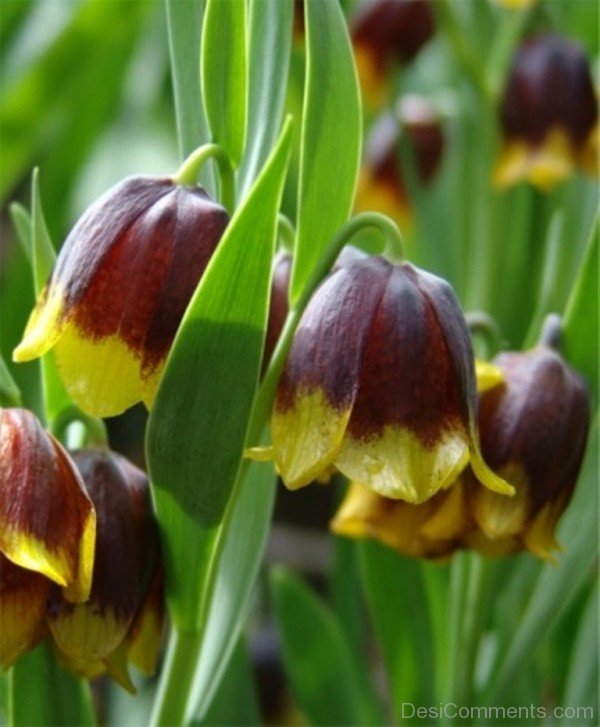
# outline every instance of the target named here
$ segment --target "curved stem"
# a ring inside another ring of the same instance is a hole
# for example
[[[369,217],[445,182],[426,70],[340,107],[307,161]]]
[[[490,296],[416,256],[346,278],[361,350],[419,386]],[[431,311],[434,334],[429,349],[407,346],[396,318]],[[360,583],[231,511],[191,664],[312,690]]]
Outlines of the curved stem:
[[[501,337],[499,329],[494,319],[486,313],[479,311],[465,313],[465,318],[470,332],[473,338],[477,338],[481,340],[481,346],[474,346],[477,350],[477,354],[487,359],[491,358],[501,347]]]
[[[173,181],[177,184],[192,186],[196,184],[200,168],[207,160],[212,158],[216,161],[220,180],[220,197],[222,203],[231,214],[233,210],[235,198],[235,180],[233,167],[228,155],[219,144],[210,143],[201,146],[190,154],[173,177]]]
[[[77,406],[70,406],[59,414],[51,423],[50,430],[52,434],[62,441],[66,430],[69,425],[75,422],[79,422],[84,426],[86,433],[85,446],[100,447],[108,447],[108,437],[106,427],[103,420],[84,413]]]
[[[288,217],[280,213],[278,217],[277,237],[284,249],[292,254],[295,246],[296,232],[291,222]]]

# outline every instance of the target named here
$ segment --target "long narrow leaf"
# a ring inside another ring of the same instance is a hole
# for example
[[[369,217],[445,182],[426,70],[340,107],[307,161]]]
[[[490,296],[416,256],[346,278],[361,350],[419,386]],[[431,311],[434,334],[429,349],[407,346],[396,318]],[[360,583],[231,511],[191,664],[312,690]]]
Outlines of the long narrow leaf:
[[[234,165],[238,165],[242,157],[246,132],[247,100],[247,70],[246,1],[207,0],[201,43],[201,76],[204,105],[213,140],[224,148]]]
[[[297,701],[312,725],[362,725],[370,723],[362,708],[349,646],[334,613],[299,580],[290,573],[282,569],[275,569],[272,574],[271,583],[274,606],[282,641],[284,664]]]
[[[361,152],[361,116],[358,86],[353,58],[344,17],[338,2],[324,2],[320,0],[305,0],[305,11],[307,42],[307,64],[302,132],[297,226],[298,232],[291,286],[291,300],[296,301],[328,241],[348,217],[352,206]]]
[[[291,141],[291,125],[288,121],[276,147],[259,178],[232,220],[186,312],[169,357],[150,418],[147,436],[148,462],[156,508],[165,546],[168,592],[176,627],[193,631],[197,628],[198,612],[206,582],[211,576],[211,563],[222,519],[239,467],[252,401],[257,383],[267,316],[271,262],[274,250],[276,222]]]
[[[288,76],[292,31],[292,24],[294,3],[290,0],[251,0],[249,8],[249,68],[253,70],[248,79],[248,123],[246,149],[244,159],[240,169],[239,189],[242,194],[250,185],[271,149],[281,122]]]

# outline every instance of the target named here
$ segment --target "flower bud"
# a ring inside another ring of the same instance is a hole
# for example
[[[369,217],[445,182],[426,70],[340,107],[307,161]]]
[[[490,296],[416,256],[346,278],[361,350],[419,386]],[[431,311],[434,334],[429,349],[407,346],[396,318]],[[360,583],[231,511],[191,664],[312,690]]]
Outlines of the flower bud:
[[[113,187],[84,213],[68,237],[59,255],[51,277],[31,315],[21,343],[13,354],[16,361],[27,361],[54,349],[59,370],[69,394],[86,411],[98,416],[116,415],[140,400],[151,405],[168,351],[186,308],[228,221],[226,210],[212,200],[202,188],[182,186],[167,178],[131,177]]]
[[[363,4],[351,23],[351,34],[360,83],[369,106],[381,106],[385,97],[387,82],[394,62],[409,63],[434,33],[434,20],[429,0],[370,0]]]
[[[73,462],[57,440],[45,431],[32,413],[25,409],[0,409],[0,551],[17,566],[42,574],[63,588],[65,599],[79,603],[89,596],[93,568],[96,519],[93,506]]]
[[[128,634],[146,598],[157,559],[158,539],[152,515],[147,476],[129,462],[115,453],[97,450],[83,450],[73,455],[89,494],[95,506],[98,520],[94,571],[90,598],[86,603],[75,605],[68,603],[54,590],[49,601],[47,620],[52,634],[57,645],[74,667],[93,668],[99,661],[125,688],[131,688],[127,672]]]
[[[525,179],[543,189],[548,188],[570,176],[576,166],[598,177],[598,117],[596,96],[588,60],[580,46],[567,39],[554,34],[542,34],[524,43],[516,54],[503,97],[500,110],[503,141],[500,155],[494,174],[495,184],[505,186]]]
[[[451,287],[442,280],[408,265],[394,266],[379,256],[351,262],[332,273],[315,293],[300,322],[279,383],[271,425],[275,462],[285,484],[293,490],[312,482],[333,466],[353,481],[383,495],[416,503],[424,501],[451,484],[469,461],[489,488],[510,495],[512,488],[488,469],[480,456],[474,420],[476,397],[473,357],[467,327]]]
[[[508,353],[500,355],[495,362],[504,373],[505,383],[483,394],[480,399],[478,419],[483,454],[494,471],[515,485],[516,493],[513,498],[498,497],[473,481],[468,489],[469,509],[481,533],[470,540],[472,545],[497,552],[510,552],[525,548],[541,558],[552,559],[551,551],[559,547],[554,536],[555,528],[572,495],[584,455],[589,425],[589,402],[584,381],[555,351],[543,344],[526,353]]]

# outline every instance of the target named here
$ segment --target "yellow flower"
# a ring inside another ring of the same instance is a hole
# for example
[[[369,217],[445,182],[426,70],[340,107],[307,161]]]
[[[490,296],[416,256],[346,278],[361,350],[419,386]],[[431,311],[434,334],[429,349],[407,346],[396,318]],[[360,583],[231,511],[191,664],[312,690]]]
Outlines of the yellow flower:
[[[21,343],[14,352],[15,361],[28,361],[53,349],[61,376],[69,394],[85,411],[98,416],[116,415],[140,400],[151,406],[169,349],[187,305],[228,221],[228,213],[201,189],[182,186],[167,178],[132,177],[113,187],[84,213],[68,237],[59,255],[51,277],[31,315]]]

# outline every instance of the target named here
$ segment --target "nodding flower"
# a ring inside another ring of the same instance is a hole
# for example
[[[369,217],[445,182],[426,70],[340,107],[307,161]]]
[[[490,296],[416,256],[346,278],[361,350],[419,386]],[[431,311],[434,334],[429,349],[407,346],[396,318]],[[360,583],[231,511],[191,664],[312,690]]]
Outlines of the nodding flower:
[[[357,13],[351,20],[351,34],[358,74],[366,106],[372,109],[382,108],[385,102],[394,68],[394,64],[410,62],[433,35],[435,28],[434,18],[429,0],[369,0],[360,6]]]
[[[517,50],[501,102],[500,119],[502,134],[502,144],[494,175],[495,185],[503,187],[525,180],[542,189],[546,189],[571,176],[577,166],[597,178],[599,171],[598,167],[599,133],[597,100],[588,59],[579,45],[559,35],[548,33],[529,39]]]
[[[0,666],[7,667],[43,636],[42,619],[51,585],[55,584],[65,602],[80,603],[89,597],[92,579],[96,533],[96,514],[90,497],[72,460],[56,439],[46,432],[32,413],[24,409],[0,409],[0,623]]]
[[[284,483],[291,489],[302,488],[334,467],[350,479],[383,495],[416,503],[424,501],[451,484],[470,461],[488,487],[509,495],[513,488],[490,471],[481,457],[475,427],[476,393],[473,358],[467,326],[451,287],[442,280],[407,264],[396,267],[379,256],[352,261],[336,269],[316,292],[300,320],[277,390],[271,423],[272,450],[248,452],[250,456],[273,456]]]
[[[75,225],[62,248],[51,276],[29,320],[22,341],[14,352],[15,361],[27,361],[54,349],[59,370],[68,392],[82,409],[97,416],[115,416],[140,400],[151,406],[166,357],[186,308],[228,222],[228,213],[201,188],[182,185],[169,178],[131,177],[113,187],[89,208]]]

